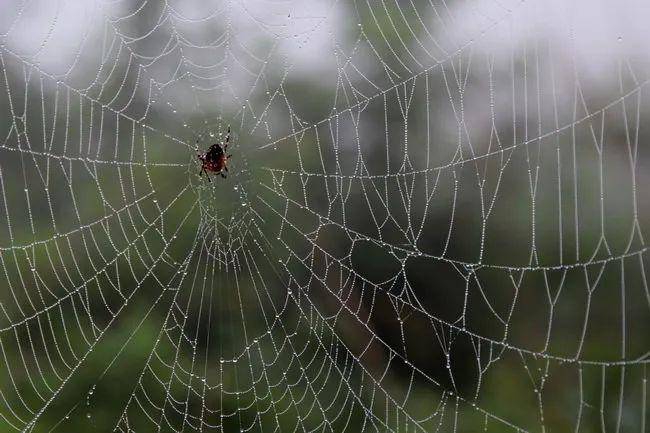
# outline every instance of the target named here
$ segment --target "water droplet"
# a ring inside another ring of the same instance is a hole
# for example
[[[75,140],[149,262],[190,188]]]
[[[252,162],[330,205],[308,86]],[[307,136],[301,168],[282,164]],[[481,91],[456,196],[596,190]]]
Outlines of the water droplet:
[[[92,416],[90,413],[87,413],[86,416],[86,418],[90,419]]]
[[[623,39],[620,35],[617,39],[618,42],[622,42],[622,38]]]

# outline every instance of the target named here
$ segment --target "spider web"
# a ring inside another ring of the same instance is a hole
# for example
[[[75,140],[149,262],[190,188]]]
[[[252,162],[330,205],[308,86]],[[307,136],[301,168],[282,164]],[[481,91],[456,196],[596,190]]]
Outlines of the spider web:
[[[614,11],[586,4],[569,7],[553,2],[466,1],[247,1],[205,2],[10,2],[0,20],[0,234],[0,370],[0,422],[3,431],[487,431],[642,431],[647,428],[650,294],[647,275],[648,168],[648,70],[631,25],[617,27]],[[222,139],[228,125],[234,130],[229,178],[200,178],[194,141],[203,149]],[[644,16],[632,3],[617,11]]]

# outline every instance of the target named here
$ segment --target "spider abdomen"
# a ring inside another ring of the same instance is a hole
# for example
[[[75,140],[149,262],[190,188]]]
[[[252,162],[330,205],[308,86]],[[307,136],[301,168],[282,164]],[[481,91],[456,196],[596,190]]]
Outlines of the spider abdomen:
[[[208,150],[207,152],[197,154],[198,159],[202,162],[201,170],[199,174],[205,172],[208,179],[209,180],[208,172],[213,172],[219,174],[225,178],[227,174],[223,173],[228,171],[227,163],[231,155],[227,155],[226,152],[230,139],[230,129],[229,127],[224,144],[223,142],[223,147],[218,143],[213,144]]]

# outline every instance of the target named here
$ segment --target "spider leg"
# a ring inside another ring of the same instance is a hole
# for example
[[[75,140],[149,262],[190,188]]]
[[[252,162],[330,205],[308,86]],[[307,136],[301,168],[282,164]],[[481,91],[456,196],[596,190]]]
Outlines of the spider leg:
[[[220,173],[222,178],[226,178],[227,177],[226,174],[222,173]]]
[[[227,132],[225,139],[225,144],[223,150],[226,151],[229,144],[231,134],[231,130],[229,125],[228,127]]]
[[[224,166],[224,169],[227,173],[228,171],[228,167],[226,166]]]
[[[230,159],[232,156],[233,155],[227,155],[227,159]]]

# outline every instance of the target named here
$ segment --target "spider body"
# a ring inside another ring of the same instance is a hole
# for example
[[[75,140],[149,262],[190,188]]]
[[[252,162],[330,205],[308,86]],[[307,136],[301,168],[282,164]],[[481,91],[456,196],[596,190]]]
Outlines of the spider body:
[[[227,131],[226,137],[223,143],[213,143],[206,152],[200,153],[198,151],[198,139],[197,142],[197,157],[202,163],[199,175],[201,175],[205,172],[209,182],[211,181],[208,173],[212,172],[222,176],[220,177],[227,178],[226,174],[228,170],[227,164],[232,155],[227,155],[226,153],[230,139],[230,126]]]

